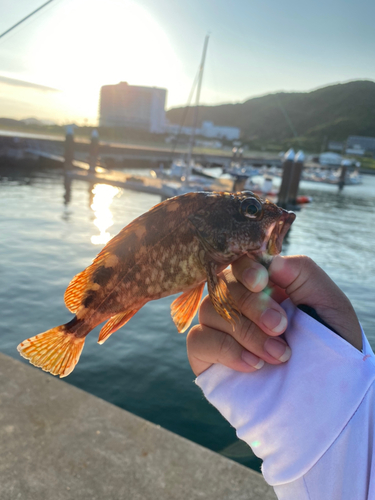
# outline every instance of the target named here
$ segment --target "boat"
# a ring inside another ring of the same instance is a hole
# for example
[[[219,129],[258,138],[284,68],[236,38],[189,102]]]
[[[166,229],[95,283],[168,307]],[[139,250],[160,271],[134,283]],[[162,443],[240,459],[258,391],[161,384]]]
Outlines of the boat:
[[[343,156],[330,153],[325,153],[313,160],[319,162],[307,164],[304,169],[302,175],[302,180],[342,186],[358,185],[363,182],[362,177],[359,172],[361,164],[357,161],[353,166],[353,160],[341,157]]]
[[[342,182],[342,169],[345,165],[341,166],[337,168],[321,168],[320,165],[316,167],[311,167],[304,170],[302,174],[302,180],[306,181],[329,184],[334,185],[339,185],[342,183],[346,186],[362,184],[362,177],[359,173],[358,168],[351,172],[348,169],[345,174],[344,182]]]
[[[158,169],[151,171],[151,176],[160,178],[165,181],[166,188],[166,192],[170,192],[169,182],[180,182],[180,188],[173,188],[174,195],[181,194],[191,191],[232,190],[233,186],[233,177],[225,175],[213,176],[203,170],[202,165],[196,164],[192,155],[193,151],[197,126],[200,95],[205,61],[208,43],[210,35],[206,35],[204,43],[201,61],[198,75],[195,108],[194,123],[189,140],[189,146],[187,154],[182,157],[175,158],[172,162],[168,170],[164,169],[164,166],[160,165]],[[195,88],[195,81],[191,94],[192,97]],[[190,99],[188,104],[190,106]]]
[[[260,174],[260,169],[255,167],[252,165],[244,165],[241,163],[236,162],[232,162],[229,167],[223,169],[224,172],[232,175],[233,176],[245,176],[250,178],[252,177]]]

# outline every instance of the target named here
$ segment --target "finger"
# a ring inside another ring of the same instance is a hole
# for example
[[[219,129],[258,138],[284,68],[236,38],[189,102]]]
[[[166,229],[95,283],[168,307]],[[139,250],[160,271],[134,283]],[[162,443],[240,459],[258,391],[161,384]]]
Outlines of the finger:
[[[199,320],[202,326],[210,328],[228,335],[247,351],[252,353],[258,357],[271,364],[279,364],[288,360],[292,352],[283,339],[279,338],[273,338],[266,334],[258,325],[243,314],[237,321],[234,327],[217,313],[208,296],[202,302],[199,313]]]
[[[268,290],[258,293],[254,293],[250,291],[238,281],[230,270],[225,270],[221,275],[227,283],[230,292],[236,304],[238,304],[240,312],[253,322],[254,322],[266,333],[270,335],[279,335],[285,331],[287,326],[287,317],[283,308],[271,297]]]
[[[362,334],[360,326],[354,310],[349,300],[346,296],[320,267],[311,259],[305,256],[291,256],[287,257],[275,256],[269,270],[272,281],[284,289],[295,305],[303,304],[313,307],[321,318],[345,339],[358,349],[362,349]]]
[[[247,373],[253,372],[265,365],[263,360],[251,353],[247,351],[232,337],[225,333],[203,325],[197,325],[190,330],[187,336],[187,350],[189,362],[194,373],[197,376],[210,367],[212,364],[219,363],[234,370]]]
[[[306,256],[294,256],[282,257],[278,255],[274,257],[269,270],[272,281],[279,286],[283,288],[292,300],[294,304],[305,304],[315,308],[322,306],[327,306],[331,308],[335,308],[335,302],[339,301],[349,302],[345,295],[329,277],[313,260]]]
[[[269,276],[265,267],[246,256],[243,256],[232,264],[232,272],[236,279],[244,285],[249,291],[258,292],[267,289],[267,294],[275,300],[279,304],[289,297],[288,296],[285,291],[285,290],[269,281]]]
[[[269,279],[268,273],[265,267],[246,256],[243,256],[232,264],[232,271],[237,280],[241,282],[249,290],[254,292],[258,292],[262,290],[267,286]]]
[[[265,290],[273,300],[279,304],[281,304],[285,299],[289,298],[285,290],[271,281],[269,281],[266,289]]]

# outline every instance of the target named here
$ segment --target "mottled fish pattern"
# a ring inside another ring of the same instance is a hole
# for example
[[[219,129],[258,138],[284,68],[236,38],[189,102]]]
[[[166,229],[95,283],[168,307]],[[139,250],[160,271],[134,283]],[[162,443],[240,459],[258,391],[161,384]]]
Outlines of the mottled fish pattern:
[[[98,341],[101,345],[108,337],[131,319],[147,302],[177,293],[184,292],[172,303],[171,314],[179,332],[183,332],[188,328],[198,309],[206,281],[210,297],[217,312],[228,321],[235,322],[238,314],[224,281],[217,275],[226,267],[241,256],[247,254],[267,264],[270,257],[280,252],[283,238],[295,218],[295,214],[286,211],[248,191],[237,193],[190,193],[169,199],[157,205],[124,228],[101,251],[90,266],[73,278],[64,295],[66,307],[75,315],[70,322],[25,340],[18,347],[19,352],[33,364],[55,375],[66,376],[73,370],[79,359],[88,333],[103,321],[107,321],[101,330]]]

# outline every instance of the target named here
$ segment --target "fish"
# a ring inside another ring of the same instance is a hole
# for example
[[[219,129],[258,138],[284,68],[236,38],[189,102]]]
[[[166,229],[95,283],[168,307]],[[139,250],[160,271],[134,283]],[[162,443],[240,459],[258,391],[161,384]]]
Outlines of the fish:
[[[131,222],[109,241],[88,267],[74,277],[67,288],[64,297],[65,304],[74,317],[71,321],[27,339],[17,346],[19,353],[34,365],[54,375],[65,377],[72,372],[79,360],[87,335],[98,325],[106,321],[99,334],[98,343],[102,344],[115,332],[129,321],[147,302],[183,292],[171,305],[171,315],[178,331],[182,333],[188,329],[198,310],[206,282],[209,296],[215,309],[222,318],[235,325],[240,315],[224,281],[220,274],[226,267],[245,254],[268,267],[274,255],[280,253],[283,240],[296,216],[266,199],[262,199],[250,191],[234,193],[220,192],[192,192],[165,200]]]

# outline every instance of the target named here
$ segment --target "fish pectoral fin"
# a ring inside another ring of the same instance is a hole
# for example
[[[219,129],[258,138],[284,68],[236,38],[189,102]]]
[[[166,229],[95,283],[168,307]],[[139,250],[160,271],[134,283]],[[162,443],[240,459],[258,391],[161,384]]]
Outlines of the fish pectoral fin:
[[[118,314],[114,316],[104,325],[99,334],[98,343],[102,344],[106,341],[109,336],[115,332],[124,325],[137,313],[139,309],[133,309],[135,310],[126,311],[122,313]]]
[[[24,341],[18,345],[17,349],[22,356],[30,361],[30,363],[54,375],[58,375],[62,378],[68,375],[72,372],[80,357],[85,341],[85,337],[78,338],[67,330],[67,325],[61,325]]]
[[[207,285],[210,298],[215,309],[219,315],[230,323],[234,327],[241,314],[237,308],[224,280],[216,274],[215,270],[208,266],[207,271]]]
[[[171,312],[172,318],[177,328],[179,333],[183,333],[190,325],[193,319],[197,312],[201,299],[204,288],[205,283],[204,282],[199,285],[193,289],[185,292],[176,299],[175,299],[171,305]]]

